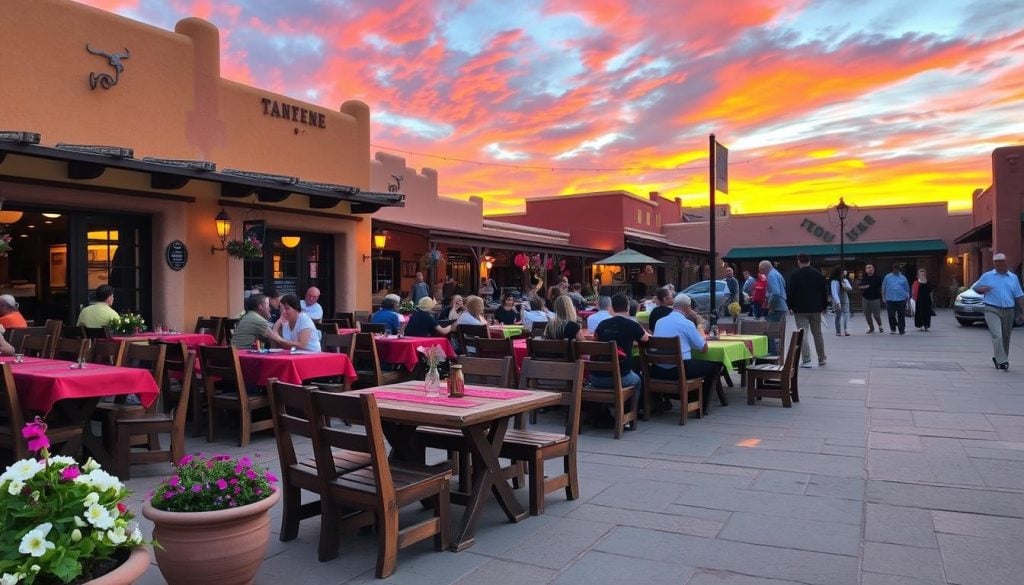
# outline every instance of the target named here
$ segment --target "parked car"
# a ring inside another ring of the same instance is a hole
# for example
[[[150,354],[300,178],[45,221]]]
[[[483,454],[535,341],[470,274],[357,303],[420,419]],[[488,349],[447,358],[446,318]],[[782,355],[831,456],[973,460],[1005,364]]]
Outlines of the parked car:
[[[697,312],[704,313],[710,312],[709,306],[710,298],[710,280],[704,280],[688,287],[682,292],[690,296],[693,307]],[[725,280],[717,280],[715,292],[716,298],[716,302],[720,307],[728,295],[728,287]],[[745,293],[740,292],[742,298],[741,309],[745,313],[749,308],[749,296]]]
[[[955,296],[953,307],[956,320],[961,326],[969,326],[979,322],[984,324],[984,311],[983,296],[972,289],[968,288]],[[1016,311],[1017,322],[1016,326],[1020,326],[1020,318],[1021,316],[1019,306]]]

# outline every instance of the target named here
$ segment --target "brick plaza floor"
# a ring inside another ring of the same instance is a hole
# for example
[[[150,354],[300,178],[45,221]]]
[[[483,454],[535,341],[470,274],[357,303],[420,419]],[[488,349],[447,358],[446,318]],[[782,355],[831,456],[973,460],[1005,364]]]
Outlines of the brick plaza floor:
[[[937,585],[941,584],[1020,585],[1024,576],[1024,329],[1015,330],[1008,374],[993,369],[988,332],[983,326],[959,327],[948,310],[941,310],[929,333],[909,329],[906,335],[865,335],[862,314],[853,315],[850,337],[837,338],[832,329],[824,330],[828,365],[800,371],[801,402],[786,410],[769,398],[751,408],[739,388],[728,389],[729,407],[713,406],[709,417],[678,427],[678,410],[655,418],[615,441],[610,431],[584,427],[580,442],[581,498],[569,503],[560,492],[548,495],[546,514],[510,525],[493,501],[479,528],[476,545],[462,553],[434,552],[429,541],[400,552],[397,572],[386,583],[585,584],[621,583],[707,585]],[[284,544],[277,539],[280,517],[275,513],[272,542],[256,583],[330,584],[374,582],[375,536],[363,535],[344,541],[339,558],[326,564],[315,560],[319,520],[304,520],[298,539]],[[217,445],[191,439],[191,451],[261,454],[276,465],[273,435],[263,432],[243,451],[226,431]],[[169,466],[135,466],[129,485],[139,502]],[[541,416],[541,426],[558,429],[559,417],[553,412]],[[155,564],[140,583],[163,583]],[[526,488],[516,492],[525,505]]]

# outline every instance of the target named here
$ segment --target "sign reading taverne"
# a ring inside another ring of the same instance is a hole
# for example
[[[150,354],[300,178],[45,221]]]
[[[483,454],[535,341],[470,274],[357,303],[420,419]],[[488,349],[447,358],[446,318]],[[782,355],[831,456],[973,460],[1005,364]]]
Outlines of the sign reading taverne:
[[[263,114],[269,116],[277,118],[281,118],[306,125],[319,128],[326,128],[326,118],[325,114],[321,113],[299,106],[266,98],[262,98]]]

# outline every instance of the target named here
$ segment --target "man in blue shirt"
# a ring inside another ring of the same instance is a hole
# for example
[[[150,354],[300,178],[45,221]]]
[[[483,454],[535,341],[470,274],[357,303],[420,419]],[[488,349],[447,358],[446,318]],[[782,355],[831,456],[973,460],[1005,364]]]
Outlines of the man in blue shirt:
[[[901,271],[902,267],[898,264],[893,264],[891,273],[887,274],[882,282],[882,297],[886,304],[887,313],[889,324],[890,334],[895,334],[897,329],[900,335],[905,334],[906,321],[905,316],[906,304],[911,295],[909,283]]]
[[[787,302],[786,283],[782,275],[769,260],[762,260],[759,264],[759,272],[766,275],[767,286],[766,297],[765,320],[769,322],[780,322],[784,321],[789,311]],[[769,353],[778,354],[781,349],[773,338],[770,342]]]
[[[708,346],[704,336],[685,314],[691,305],[690,296],[680,292],[674,299],[672,312],[658,320],[654,332],[655,337],[679,337],[685,375],[689,379],[702,378],[703,414],[706,414],[710,404],[710,396],[720,376],[722,365],[716,362],[692,359],[692,351],[707,352]],[[678,380],[680,374],[677,368],[663,365],[659,365],[651,371],[651,377],[668,380]]]
[[[386,333],[390,334],[396,334],[400,331],[401,325],[401,320],[400,315],[396,312],[396,308],[400,302],[400,298],[396,295],[390,294],[384,297],[381,303],[380,309],[371,317],[370,323],[375,324],[385,324],[387,327]]]
[[[414,304],[418,303],[421,298],[429,296],[429,287],[424,280],[424,276],[422,272],[417,272],[415,276],[415,282],[412,289],[412,300]]]
[[[1009,271],[1005,255],[997,252],[993,257],[994,269],[981,275],[981,278],[971,287],[975,292],[984,295],[983,302],[985,306],[985,321],[992,338],[994,354],[993,363],[997,369],[1007,371],[1009,366],[1008,353],[1011,333],[1014,322],[1014,304],[1019,305],[1024,312],[1024,292],[1016,275]]]

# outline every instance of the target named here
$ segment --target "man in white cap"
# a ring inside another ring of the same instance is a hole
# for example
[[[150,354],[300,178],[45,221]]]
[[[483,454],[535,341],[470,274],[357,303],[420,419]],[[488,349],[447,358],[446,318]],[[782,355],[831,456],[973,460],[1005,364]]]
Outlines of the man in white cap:
[[[673,298],[673,311],[657,321],[654,333],[655,337],[679,337],[686,378],[702,378],[702,399],[703,413],[706,414],[710,404],[710,395],[715,388],[722,369],[722,364],[692,358],[692,352],[707,352],[708,348],[705,336],[692,321],[689,315],[693,311],[690,297],[684,293],[680,293]],[[677,368],[660,365],[651,370],[651,378],[677,380],[680,376]]]
[[[1008,355],[1011,334],[1014,323],[1014,304],[1018,305],[1024,312],[1024,291],[1018,278],[1008,268],[1005,254],[997,253],[993,255],[994,269],[981,275],[978,281],[972,285],[972,289],[983,296],[986,323],[992,338],[994,355],[992,359],[996,369],[1007,371],[1009,366]]]
[[[6,329],[17,328],[23,328],[28,326],[25,319],[18,309],[18,304],[13,296],[9,294],[4,294],[0,296],[0,326]]]

